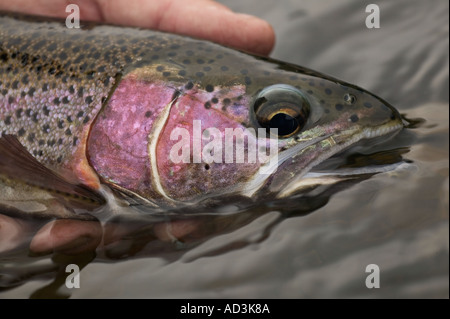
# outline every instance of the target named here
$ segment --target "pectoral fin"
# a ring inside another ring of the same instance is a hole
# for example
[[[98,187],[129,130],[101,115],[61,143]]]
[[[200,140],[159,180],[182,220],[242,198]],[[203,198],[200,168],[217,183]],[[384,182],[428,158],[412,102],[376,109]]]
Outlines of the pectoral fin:
[[[0,139],[0,176],[7,179],[25,184],[49,192],[55,197],[69,203],[72,208],[76,208],[91,209],[105,204],[105,199],[99,194],[84,185],[74,184],[69,182],[36,160],[13,135],[3,135]]]

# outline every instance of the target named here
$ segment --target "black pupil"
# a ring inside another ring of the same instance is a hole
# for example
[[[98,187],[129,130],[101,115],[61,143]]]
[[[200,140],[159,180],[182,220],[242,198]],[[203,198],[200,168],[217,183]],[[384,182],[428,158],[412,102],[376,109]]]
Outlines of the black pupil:
[[[296,118],[290,116],[290,115],[283,113],[279,113],[272,117],[269,123],[270,128],[277,128],[278,130],[278,135],[280,136],[284,136],[289,135],[294,132],[298,128],[299,124]]]

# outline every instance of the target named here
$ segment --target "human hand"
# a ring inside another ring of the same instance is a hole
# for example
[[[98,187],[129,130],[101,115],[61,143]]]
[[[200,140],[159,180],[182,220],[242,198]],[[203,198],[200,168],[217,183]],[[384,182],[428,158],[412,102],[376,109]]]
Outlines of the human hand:
[[[265,21],[253,16],[235,13],[223,5],[211,0],[136,0],[132,1],[122,0],[80,0],[76,2],[80,9],[81,19],[123,25],[147,28],[200,38],[256,54],[266,55],[270,53],[274,46],[275,36],[272,27]],[[64,0],[20,0],[10,1],[0,0],[0,10],[65,18],[67,14],[65,9],[68,2]]]

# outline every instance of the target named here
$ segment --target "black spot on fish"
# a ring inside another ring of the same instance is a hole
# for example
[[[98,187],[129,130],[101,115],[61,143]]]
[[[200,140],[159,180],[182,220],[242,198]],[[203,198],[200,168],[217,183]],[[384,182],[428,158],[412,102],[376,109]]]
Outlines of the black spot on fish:
[[[14,98],[11,96],[9,96],[8,99],[8,104],[12,104],[14,102]]]
[[[170,57],[174,57],[178,54],[175,52],[169,52],[167,55]]]
[[[21,95],[22,98],[26,96],[27,94],[24,90],[23,92],[22,90]]]
[[[46,107],[48,106],[44,106],[42,110],[43,110],[44,115],[48,116],[50,112],[50,110]]]
[[[15,113],[17,118],[21,118],[23,111],[23,110],[24,109],[21,108],[17,109]]]
[[[62,101],[64,104],[68,104],[69,102],[69,100],[67,96],[65,96],[62,100]]]
[[[197,59],[197,61],[195,61],[199,64],[203,64],[206,62],[202,59]]]
[[[37,113],[34,113],[31,118],[33,122],[37,123],[38,121],[37,117]]]
[[[206,169],[204,170],[209,170],[210,169],[210,165],[209,164],[205,164],[204,168]]]
[[[363,105],[367,108],[372,108],[372,104],[369,102],[364,102]]]
[[[26,66],[28,64],[29,56],[29,55],[25,53],[25,54],[22,55],[21,60],[21,64],[22,66]]]
[[[178,75],[183,76],[187,75],[186,74],[186,71],[184,70],[180,70],[178,73]]]
[[[228,71],[228,67],[226,66],[221,66],[221,70],[224,71]]]
[[[65,52],[62,52],[59,54],[59,58],[62,60],[66,60],[68,56],[67,55]]]
[[[193,82],[189,81],[185,86],[185,89],[189,90],[193,88],[194,86]]]
[[[16,80],[12,83],[11,88],[14,89],[18,89],[18,84],[20,83]]]
[[[57,46],[57,44],[55,43],[51,43],[47,48],[47,50],[51,52],[52,51],[56,50]]]
[[[56,73],[56,69],[53,67],[52,67],[48,70],[48,74],[52,75]]]
[[[31,109],[27,109],[25,112],[25,113],[27,117],[31,117],[32,111]]]
[[[226,106],[229,106],[227,105],[231,104],[231,100],[228,98],[224,98],[223,100],[223,104]]]
[[[326,87],[325,92],[327,95],[331,95],[332,94],[332,90],[328,88],[327,89]]]
[[[53,102],[55,105],[59,105],[61,103],[59,98],[55,98],[53,101]]]
[[[2,95],[6,96],[6,95],[8,92],[8,90],[6,89],[4,89],[1,91]]]
[[[94,76],[96,72],[94,71],[90,71],[86,73],[87,78],[89,79],[93,79]]]
[[[64,121],[60,120],[59,120],[57,124],[58,128],[63,129],[64,127]]]
[[[68,128],[67,130],[66,128],[65,135],[70,136],[72,135],[72,133],[70,129]]]
[[[210,102],[206,102],[204,105],[204,106],[206,109],[210,109],[211,107],[211,103]]]
[[[61,163],[62,161],[62,156],[59,156],[57,159],[57,163]]]
[[[58,145],[62,145],[63,144],[63,140],[64,139],[60,138],[58,140]]]
[[[35,138],[35,134],[34,133],[30,133],[27,138],[30,143],[33,143]]]
[[[350,118],[351,122],[355,123],[356,122],[359,120],[359,117],[355,114],[351,115]]]
[[[78,97],[81,97],[79,98],[83,97],[83,91],[84,91],[83,87],[80,87],[78,90]]]
[[[83,111],[79,111],[76,116],[79,118],[83,117],[84,113]]]
[[[250,77],[246,76],[244,80],[245,80],[245,84],[248,85],[250,85],[252,82]]]
[[[150,111],[146,111],[145,116],[145,117],[150,118],[152,114],[152,112]]]
[[[89,104],[93,102],[93,97],[91,96],[87,96],[85,99],[85,103],[88,104]]]
[[[214,90],[214,86],[210,84],[208,84],[207,86],[206,84],[205,90],[208,92],[213,92]]]
[[[162,72],[164,70],[164,66],[159,65],[159,66],[156,67],[156,69],[158,72]]]
[[[73,144],[71,145],[76,146],[78,141],[78,137],[74,137],[73,140]]]
[[[162,75],[165,77],[169,77],[171,74],[172,73],[165,71],[167,72],[163,72]]]
[[[73,85],[69,86],[69,90],[68,88],[70,94],[74,94],[75,92]]]
[[[46,125],[43,125],[42,130],[44,133],[48,134],[50,130],[50,126],[48,124],[44,124]]]
[[[186,59],[181,62],[184,64],[189,65],[191,62],[189,59]]]
[[[43,146],[45,143],[46,142],[42,139],[40,139],[38,143],[40,145],[38,146]]]
[[[24,128],[21,128],[18,132],[19,137],[20,137],[24,136],[26,132]]]
[[[71,115],[67,116],[67,118],[66,118],[69,123],[73,123],[71,122],[73,121],[71,116],[69,116]]]
[[[4,119],[4,123],[7,125],[10,125],[11,123],[11,116],[6,116],[5,121]]]
[[[0,55],[0,60],[4,62],[7,62],[9,58],[7,53],[6,52],[2,52]]]
[[[28,90],[28,94],[31,98],[32,97],[35,91],[35,88],[34,87],[30,87],[30,89]]]
[[[44,92],[48,91],[48,83],[44,83],[42,87],[42,91]]]
[[[211,101],[213,104],[217,104],[218,102],[218,98],[214,97],[211,99]]]
[[[88,116],[86,116],[83,121],[84,124],[88,123],[90,119],[90,117]]]
[[[33,46],[34,51],[35,50],[37,50],[41,48],[46,44],[46,40],[42,40],[38,42]]]
[[[341,104],[336,104],[335,106],[336,110],[341,111],[343,109],[343,105]]]

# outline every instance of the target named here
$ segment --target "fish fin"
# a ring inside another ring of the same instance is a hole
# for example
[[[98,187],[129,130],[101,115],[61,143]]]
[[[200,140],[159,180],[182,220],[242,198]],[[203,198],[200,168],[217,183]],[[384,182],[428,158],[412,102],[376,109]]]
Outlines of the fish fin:
[[[25,148],[15,136],[11,135],[2,135],[0,138],[0,174],[12,180],[17,180],[29,185],[40,188],[49,192],[56,197],[67,201],[75,208],[97,207],[106,203],[104,198],[93,190],[84,185],[70,183],[60,176],[36,160]]]

